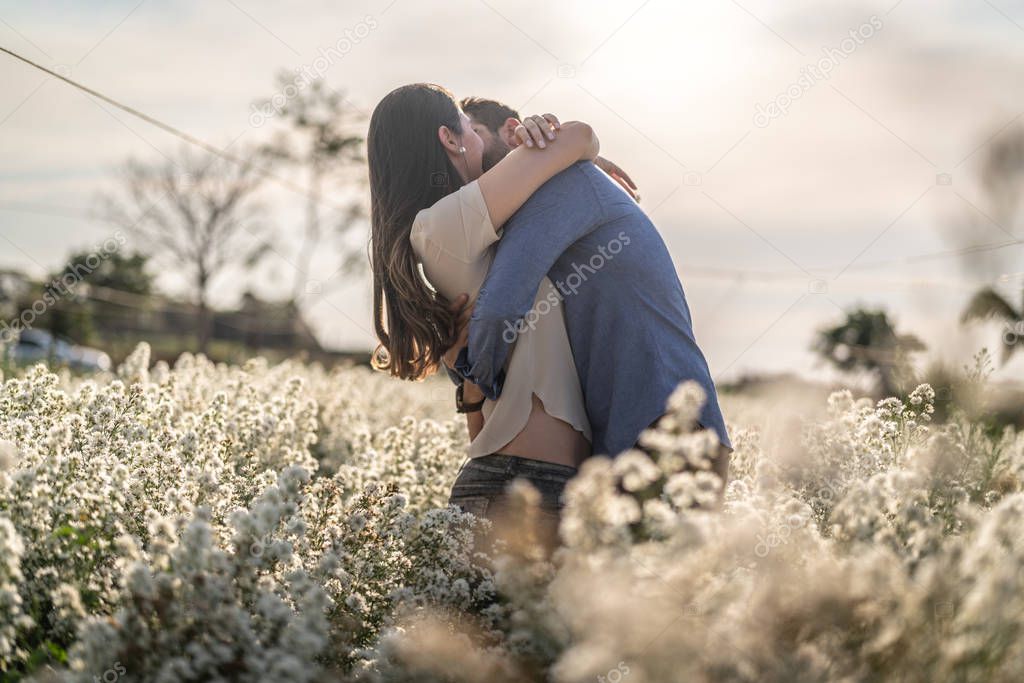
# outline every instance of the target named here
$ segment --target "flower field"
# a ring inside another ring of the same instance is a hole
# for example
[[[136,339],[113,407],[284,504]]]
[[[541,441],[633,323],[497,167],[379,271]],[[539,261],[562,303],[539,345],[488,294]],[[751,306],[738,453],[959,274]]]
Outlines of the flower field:
[[[408,385],[361,368],[324,369],[295,362],[224,367],[190,355],[150,367],[148,346],[142,345],[114,375],[79,379],[36,366],[0,384],[0,681],[205,681],[598,681],[644,683],[671,681],[980,681],[1024,681],[1024,435],[987,429],[979,411],[955,411],[948,423],[933,424],[935,393],[925,384],[906,396],[876,403],[839,392],[804,420],[781,418],[760,400],[738,397],[723,400],[736,446],[722,512],[692,507],[715,496],[718,480],[700,469],[714,444],[709,435],[683,433],[701,403],[697,390],[683,386],[672,399],[672,418],[644,439],[657,458],[634,452],[589,460],[571,485],[561,532],[565,545],[549,563],[515,537],[486,556],[473,543],[487,523],[445,507],[448,489],[465,457],[465,427],[453,412],[451,391],[442,381]],[[531,490],[515,490],[523,516],[531,515]],[[973,378],[983,396],[984,372]]]

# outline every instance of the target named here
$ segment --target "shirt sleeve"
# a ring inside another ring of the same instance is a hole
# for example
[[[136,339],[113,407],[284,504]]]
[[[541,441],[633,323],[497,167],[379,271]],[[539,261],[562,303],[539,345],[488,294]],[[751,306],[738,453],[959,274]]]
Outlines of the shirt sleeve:
[[[416,215],[410,235],[410,239],[428,280],[440,293],[450,300],[465,292],[472,292],[483,278],[489,265],[488,250],[500,237],[494,228],[478,182],[474,181],[439,200],[435,204]]]
[[[495,400],[500,396],[504,382],[504,366],[516,340],[520,322],[531,308],[542,280],[557,260],[570,246],[605,222],[606,212],[591,180],[581,166],[591,162],[581,162],[558,174],[541,187],[506,224],[487,277],[479,293],[470,323],[468,346],[461,351],[456,363],[457,374],[479,386],[487,398]]]
[[[456,387],[461,386],[464,381],[463,377],[457,372],[451,368],[450,368],[445,364],[443,363],[441,364],[444,368],[448,377]]]

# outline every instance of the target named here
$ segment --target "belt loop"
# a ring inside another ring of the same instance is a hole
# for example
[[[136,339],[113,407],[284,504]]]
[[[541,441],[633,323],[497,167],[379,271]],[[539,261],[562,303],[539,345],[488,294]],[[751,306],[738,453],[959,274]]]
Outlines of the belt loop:
[[[508,460],[506,467],[506,476],[510,477],[514,475],[517,463],[517,459],[513,456],[505,456]]]

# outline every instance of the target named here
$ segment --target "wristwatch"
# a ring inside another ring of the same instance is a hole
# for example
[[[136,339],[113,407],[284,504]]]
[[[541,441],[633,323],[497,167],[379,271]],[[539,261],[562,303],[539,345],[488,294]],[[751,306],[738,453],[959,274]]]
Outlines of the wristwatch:
[[[480,401],[468,404],[464,402],[464,384],[459,384],[456,391],[456,409],[458,413],[466,414],[467,413],[477,412],[481,410],[486,399],[481,399]]]

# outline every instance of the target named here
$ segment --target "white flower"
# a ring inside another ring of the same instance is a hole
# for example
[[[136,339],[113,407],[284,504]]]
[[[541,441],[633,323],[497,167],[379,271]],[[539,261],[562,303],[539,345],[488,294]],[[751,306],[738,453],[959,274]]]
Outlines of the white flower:
[[[6,440],[0,440],[0,473],[13,470],[19,459],[19,453],[17,447],[12,441]]]
[[[652,484],[662,477],[662,472],[648,454],[638,450],[629,450],[615,457],[613,464],[613,472],[620,477],[625,490],[633,492],[641,490]]]
[[[1005,637],[1024,630],[1024,436],[1009,428],[997,436],[961,414],[932,425],[934,391],[922,384],[905,400],[870,401],[839,391],[820,414],[777,420],[787,404],[742,395],[722,399],[737,444],[722,512],[705,511],[721,492],[708,457],[718,447],[713,433],[690,431],[704,396],[684,384],[658,427],[644,433],[656,458],[634,451],[587,459],[567,487],[559,532],[565,544],[550,558],[514,542],[477,545],[502,528],[446,506],[449,488],[465,458],[465,425],[422,386],[402,383],[368,369],[251,361],[238,368],[188,354],[148,370],[148,350],[140,347],[117,373],[86,380],[31,367],[0,382],[0,669],[21,677],[34,655],[27,643],[69,644],[66,680],[91,681],[119,664],[128,680],[316,681],[333,677],[367,681],[473,679],[503,681],[545,677],[567,680],[856,680],[867,669],[888,680],[1017,680],[1024,655],[1022,640]],[[537,490],[518,484],[507,506],[519,511],[538,502]]]

